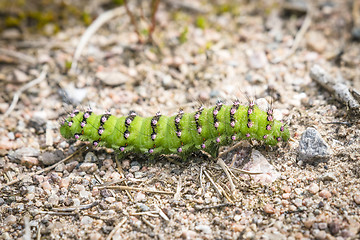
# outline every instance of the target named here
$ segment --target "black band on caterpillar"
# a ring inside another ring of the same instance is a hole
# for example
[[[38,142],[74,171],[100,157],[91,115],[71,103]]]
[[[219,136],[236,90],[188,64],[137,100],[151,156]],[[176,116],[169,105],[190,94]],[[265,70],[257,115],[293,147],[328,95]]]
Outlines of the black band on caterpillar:
[[[159,113],[152,117],[145,118],[137,116],[135,112],[130,112],[128,116],[118,117],[113,116],[109,113],[98,115],[92,114],[91,109],[84,112],[76,110],[65,120],[60,129],[61,134],[66,138],[73,138],[85,141],[92,141],[95,146],[104,146],[125,152],[160,154],[188,154],[194,151],[203,150],[216,157],[220,146],[230,144],[234,141],[239,141],[243,139],[256,139],[268,145],[275,145],[279,142],[286,142],[290,136],[287,126],[280,121],[274,120],[273,113],[273,109],[269,108],[265,111],[261,110],[255,105],[254,101],[250,101],[248,106],[240,105],[239,101],[235,100],[232,105],[225,105],[220,101],[214,107],[208,108],[200,107],[195,113],[186,113],[180,108],[178,114],[170,117],[164,116]]]

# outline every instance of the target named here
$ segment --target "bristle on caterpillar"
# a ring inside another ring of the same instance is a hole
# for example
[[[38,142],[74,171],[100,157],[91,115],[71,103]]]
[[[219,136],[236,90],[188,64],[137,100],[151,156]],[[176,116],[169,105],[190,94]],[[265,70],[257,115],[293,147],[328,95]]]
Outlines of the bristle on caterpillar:
[[[285,124],[280,121],[274,119],[271,104],[266,111],[261,110],[252,100],[247,106],[241,105],[237,99],[232,105],[225,105],[220,101],[213,107],[208,108],[200,107],[194,113],[185,113],[181,108],[176,115],[170,117],[162,115],[158,112],[155,116],[149,117],[139,117],[135,112],[131,112],[126,116],[120,117],[116,117],[107,112],[101,115],[93,114],[91,109],[82,112],[77,110],[73,111],[68,118],[63,121],[60,130],[62,136],[68,139],[73,138],[85,141],[91,141],[94,146],[103,146],[117,150],[123,153],[166,154],[177,154],[182,155],[201,150],[206,151],[215,158],[218,154],[218,150],[220,146],[228,145],[233,142],[248,139],[255,139],[265,144],[274,146],[280,142],[285,142],[289,139],[290,135],[288,128]]]

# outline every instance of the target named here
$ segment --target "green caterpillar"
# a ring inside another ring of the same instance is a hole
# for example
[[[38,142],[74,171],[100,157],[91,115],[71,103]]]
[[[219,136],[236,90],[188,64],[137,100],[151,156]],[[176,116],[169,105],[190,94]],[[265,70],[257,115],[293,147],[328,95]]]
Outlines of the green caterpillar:
[[[73,138],[85,141],[92,141],[94,146],[104,146],[118,150],[123,153],[172,154],[185,155],[197,151],[202,150],[208,153],[213,157],[217,157],[220,146],[227,145],[235,141],[239,141],[245,139],[256,139],[268,145],[275,145],[280,142],[286,142],[290,136],[287,126],[281,122],[273,118],[273,111],[270,107],[265,111],[261,110],[255,105],[254,101],[250,101],[248,106],[240,105],[239,101],[235,100],[232,105],[225,105],[220,101],[214,107],[208,108],[200,107],[196,112],[190,113],[186,113],[180,108],[178,114],[170,117],[164,116],[159,113],[152,117],[144,117],[137,116],[135,112],[130,112],[128,116],[118,117],[113,116],[109,113],[98,115],[93,114],[91,110],[83,112],[76,110],[61,124],[60,132],[62,136],[68,139]]]

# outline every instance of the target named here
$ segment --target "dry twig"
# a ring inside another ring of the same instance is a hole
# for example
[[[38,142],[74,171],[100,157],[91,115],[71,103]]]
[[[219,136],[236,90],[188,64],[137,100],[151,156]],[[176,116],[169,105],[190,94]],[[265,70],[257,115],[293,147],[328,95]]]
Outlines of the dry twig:
[[[62,208],[53,208],[51,209],[55,211],[56,212],[71,212],[79,210],[84,210],[89,209],[99,204],[98,203],[97,201],[94,202],[90,203],[90,204],[75,206],[76,207]]]
[[[310,26],[312,21],[312,13],[311,8],[309,5],[307,12],[307,14],[302,25],[300,29],[297,33],[293,44],[291,48],[288,53],[283,56],[278,57],[271,61],[271,63],[276,64],[277,64],[285,60],[290,57],[295,53],[298,48],[300,44],[302,39],[303,39],[305,34]]]
[[[115,234],[119,234],[118,231],[125,222],[126,222],[127,218],[125,216],[116,226],[110,233],[107,237],[106,240],[111,240],[112,238]]]
[[[227,176],[228,177],[231,188],[231,191],[234,192],[236,191],[236,188],[234,184],[231,176],[229,172],[230,171],[223,160],[220,158],[218,158],[217,163],[223,170]]]
[[[158,194],[166,194],[171,195],[175,193],[173,192],[167,191],[163,191],[153,190],[141,188],[132,187],[124,186],[106,186],[104,187],[99,187],[99,189],[111,189],[124,190],[135,191],[139,191],[151,193]]]
[[[44,172],[46,172],[55,168],[59,165],[65,162],[70,159],[77,154],[85,149],[88,146],[84,146],[72,154],[60,161],[56,163],[51,166],[45,168],[36,172],[31,172],[33,173],[26,174],[14,180],[0,186],[0,190],[5,187],[8,186],[12,185],[22,180],[27,177],[32,177],[32,176],[41,174]]]
[[[75,72],[76,72],[78,61],[81,55],[84,48],[91,37],[101,26],[115,17],[124,14],[124,9],[123,7],[119,7],[105,12],[100,15],[86,30],[82,36],[74,54],[72,62],[70,71]]]
[[[14,94],[12,102],[10,106],[6,112],[4,113],[3,118],[5,118],[13,111],[16,106],[21,94],[28,89],[38,84],[44,80],[47,74],[48,69],[48,65],[45,65],[44,64],[43,69],[39,76],[35,79],[22,86],[18,91]]]
[[[315,65],[311,68],[310,73],[310,77],[315,81],[322,87],[324,88],[331,93],[334,94],[337,99],[338,100],[347,106],[348,106],[351,111],[355,114],[360,114],[360,103],[354,98],[349,89],[345,84],[337,81],[333,78],[322,68],[318,65]]]
[[[17,60],[26,62],[32,65],[35,65],[37,63],[36,58],[33,57],[20,52],[7,49],[1,48],[0,49],[0,53],[1,55],[5,55],[14,58],[18,59]]]

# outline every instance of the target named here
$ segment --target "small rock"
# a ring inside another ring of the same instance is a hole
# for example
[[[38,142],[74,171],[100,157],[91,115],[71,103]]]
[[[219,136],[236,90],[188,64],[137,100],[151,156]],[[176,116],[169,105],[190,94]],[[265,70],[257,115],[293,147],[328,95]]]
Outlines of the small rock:
[[[85,217],[82,217],[81,221],[81,225],[91,225],[93,222],[93,218],[92,218],[88,216],[83,216]]]
[[[111,86],[114,86],[126,83],[132,82],[132,78],[131,78],[123,73],[116,71],[103,71],[95,73],[97,78],[98,78],[104,83]]]
[[[105,168],[105,169],[109,169],[112,168],[113,164],[113,163],[112,159],[105,159],[102,163]]]
[[[282,198],[285,199],[289,199],[290,197],[290,193],[284,193],[283,195],[282,193]]]
[[[300,240],[304,238],[302,233],[301,232],[297,232],[297,234],[296,232],[294,236],[296,240]]]
[[[72,172],[79,163],[80,162],[74,161],[70,162],[69,163],[65,165],[65,169],[69,172]]]
[[[8,155],[8,157],[11,161],[19,163],[23,157],[38,157],[40,153],[38,149],[33,148],[29,147],[24,147],[14,151],[10,151]]]
[[[290,193],[291,191],[291,187],[287,186],[285,186],[282,188],[285,193]]]
[[[102,235],[101,234],[97,232],[94,232],[89,235],[89,240],[98,240],[102,239]]]
[[[142,203],[137,203],[136,205],[140,210],[144,212],[149,211],[150,211],[150,208],[146,205]]]
[[[356,194],[355,192],[354,199],[355,203],[359,205],[360,205],[360,194],[358,191]]]
[[[140,170],[140,166],[132,166],[129,170],[129,172],[136,172]]]
[[[43,164],[47,166],[52,165],[58,162],[65,157],[63,151],[59,150],[54,151],[56,152],[43,152],[40,157],[39,160],[42,161]]]
[[[274,214],[275,213],[275,209],[273,205],[269,203],[264,206],[264,211],[269,214]]]
[[[335,234],[339,233],[340,229],[340,225],[338,221],[332,221],[334,222],[330,222],[328,225],[329,230],[332,235],[337,235]]]
[[[84,161],[86,163],[93,163],[98,162],[98,159],[96,155],[92,152],[88,152],[85,156]]]
[[[305,228],[310,229],[311,229],[315,221],[313,218],[311,218],[307,219],[305,222],[304,220],[304,224]]]
[[[53,206],[57,206],[59,202],[59,198],[56,194],[52,194],[48,199],[48,202]]]
[[[263,234],[261,238],[263,239],[276,240],[285,240],[287,239],[286,236],[278,232],[265,232],[267,233]]]
[[[293,200],[293,204],[297,207],[301,207],[302,205],[302,200],[299,198],[297,198]]]
[[[255,52],[254,52],[250,50],[248,52],[247,50],[248,61],[249,67],[255,69],[259,69],[265,67],[268,63],[268,61],[266,55],[263,51]]]
[[[329,173],[322,174],[319,178],[320,180],[325,181],[337,181],[337,179],[334,173],[332,172],[327,172]]]
[[[326,189],[322,190],[319,194],[319,196],[323,198],[328,199],[332,196],[330,192]]]
[[[310,127],[306,129],[306,130],[302,135],[300,140],[299,147],[298,161],[302,161],[311,164],[316,165],[320,162],[322,162],[327,161],[331,154],[328,144],[323,140],[321,136],[315,128]]]
[[[242,216],[240,214],[236,214],[234,217],[234,221],[236,221],[236,222],[241,220]]]
[[[105,201],[111,204],[115,202],[117,200],[113,197],[108,197],[104,199],[106,200]]]
[[[40,186],[46,191],[51,191],[52,189],[52,187],[48,181],[45,181],[41,183]]]
[[[194,239],[197,237],[197,233],[195,231],[191,230],[185,230],[181,233],[180,237],[183,239],[189,240]]]
[[[142,202],[146,200],[146,195],[144,193],[140,192],[139,191],[136,195],[135,193],[134,200],[136,202]]]
[[[324,230],[320,230],[322,231],[317,232],[314,237],[315,237],[316,240],[322,240],[326,239],[326,235],[327,235],[325,231]]]
[[[130,168],[130,160],[125,159],[125,160],[122,161],[122,168],[126,170]]]
[[[320,190],[319,186],[315,183],[311,183],[309,187],[309,191],[311,194],[315,194]]]
[[[64,91],[65,91],[63,98],[65,102],[69,102],[75,105],[79,105],[87,95],[87,89],[85,88],[75,88],[75,86],[73,84],[69,84]]]
[[[91,192],[84,189],[84,190],[79,191],[79,195],[81,198],[85,198],[86,199],[90,197],[91,196]]]
[[[198,225],[194,228],[197,230],[202,232],[206,234],[211,234],[212,232],[212,231],[209,225]]]
[[[245,226],[241,224],[235,223],[233,225],[232,223],[231,229],[235,232],[242,232],[245,228]]]
[[[309,31],[306,35],[306,42],[309,49],[313,50],[319,53],[321,53],[325,51],[327,45],[327,41],[326,39],[321,32],[315,31]]]
[[[337,131],[338,135],[341,137],[346,137],[347,135],[347,134],[346,130],[344,126],[340,126]]]
[[[15,216],[14,215],[10,215],[6,217],[5,222],[4,220],[5,225],[10,225],[15,224],[17,220]]]
[[[79,170],[82,171],[86,172],[87,173],[91,173],[95,172],[98,168],[96,164],[94,163],[85,162],[83,163],[79,166]]]
[[[19,82],[25,82],[29,81],[29,76],[23,72],[17,69],[15,69],[13,73],[16,81]]]
[[[352,38],[356,41],[360,41],[360,27],[356,26],[354,27],[353,27],[351,32],[352,36]]]
[[[39,165],[39,163],[38,158],[34,157],[25,157],[27,156],[21,158],[21,165],[25,166],[29,168],[31,168],[31,167]]]
[[[258,182],[262,184],[269,184],[273,182],[280,177],[281,174],[275,169],[259,151],[255,150],[253,150],[251,154],[251,160],[245,165],[243,169],[253,172],[260,172],[264,174],[260,174],[252,176],[253,179]]]
[[[321,222],[318,224],[318,228],[321,230],[325,230],[327,227],[327,223],[323,222]]]
[[[2,38],[4,39],[13,40],[20,39],[22,36],[21,31],[20,33],[19,29],[15,28],[11,28],[3,30],[2,34]]]
[[[68,188],[70,183],[70,179],[67,177],[66,178],[62,178],[60,181],[59,186],[61,188]]]

